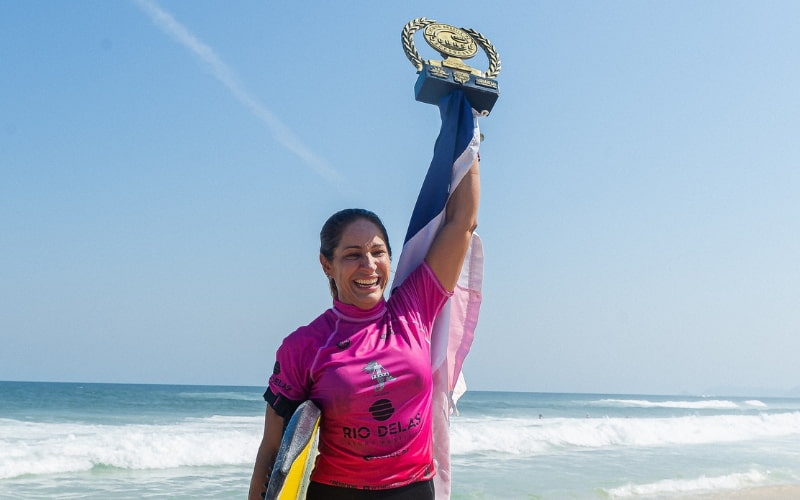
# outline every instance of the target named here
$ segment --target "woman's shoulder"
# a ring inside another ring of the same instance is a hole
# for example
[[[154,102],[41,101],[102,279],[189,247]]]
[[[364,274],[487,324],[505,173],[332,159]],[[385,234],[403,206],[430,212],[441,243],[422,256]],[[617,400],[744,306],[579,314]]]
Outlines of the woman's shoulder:
[[[428,264],[424,261],[394,290],[389,302],[389,308],[396,317],[408,317],[415,316],[420,324],[432,324],[447,299],[452,296],[452,292],[446,291]]]
[[[433,293],[437,295],[442,294],[448,297],[453,294],[445,290],[428,263],[423,260],[399,285],[393,288],[392,293],[393,298],[397,292],[405,291],[405,293],[418,293],[422,292]]]

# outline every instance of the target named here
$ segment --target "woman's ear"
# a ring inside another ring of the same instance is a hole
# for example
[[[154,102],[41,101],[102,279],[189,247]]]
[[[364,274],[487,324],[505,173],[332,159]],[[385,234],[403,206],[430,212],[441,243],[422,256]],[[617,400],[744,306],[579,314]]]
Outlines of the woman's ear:
[[[332,276],[332,267],[330,261],[327,260],[320,252],[319,258],[323,271],[327,277],[331,278]]]

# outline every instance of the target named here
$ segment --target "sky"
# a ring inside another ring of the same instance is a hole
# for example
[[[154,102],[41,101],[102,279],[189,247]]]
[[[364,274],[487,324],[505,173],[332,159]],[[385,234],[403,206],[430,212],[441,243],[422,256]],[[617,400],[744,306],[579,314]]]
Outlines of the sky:
[[[475,342],[464,368],[470,390],[651,394],[800,394],[800,202],[800,3],[789,1],[608,1],[308,2],[172,0],[50,2],[0,2],[0,380],[242,385],[265,386],[280,340],[332,304],[318,258],[318,229],[330,214],[345,207],[365,207],[381,215],[398,250],[440,126],[437,107],[414,101],[415,70],[403,53],[400,36],[404,24],[418,16],[479,31],[493,43],[502,61],[499,99],[489,117],[481,118],[482,194],[479,227],[486,255],[483,303]],[[426,60],[440,58],[417,36],[416,48]],[[470,64],[484,71],[489,63],[481,53]]]

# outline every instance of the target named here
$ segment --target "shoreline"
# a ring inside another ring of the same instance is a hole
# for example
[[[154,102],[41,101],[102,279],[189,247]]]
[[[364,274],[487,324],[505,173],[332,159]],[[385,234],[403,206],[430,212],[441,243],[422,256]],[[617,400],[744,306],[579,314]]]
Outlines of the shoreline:
[[[722,491],[676,496],[678,500],[783,500],[793,500],[800,499],[800,484],[786,484],[784,485],[762,486],[749,488],[738,490],[728,490]]]

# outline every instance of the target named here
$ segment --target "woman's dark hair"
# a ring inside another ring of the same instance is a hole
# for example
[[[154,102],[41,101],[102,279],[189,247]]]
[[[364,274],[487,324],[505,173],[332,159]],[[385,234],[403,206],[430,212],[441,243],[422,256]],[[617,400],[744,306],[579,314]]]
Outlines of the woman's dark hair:
[[[327,260],[332,262],[335,248],[339,245],[342,234],[347,226],[359,219],[364,219],[376,225],[379,229],[384,240],[390,259],[391,257],[391,249],[387,231],[384,225],[378,216],[369,210],[356,208],[342,210],[331,215],[323,226],[320,232],[320,254]],[[329,277],[329,284],[333,298],[338,298],[338,292],[333,278]]]

